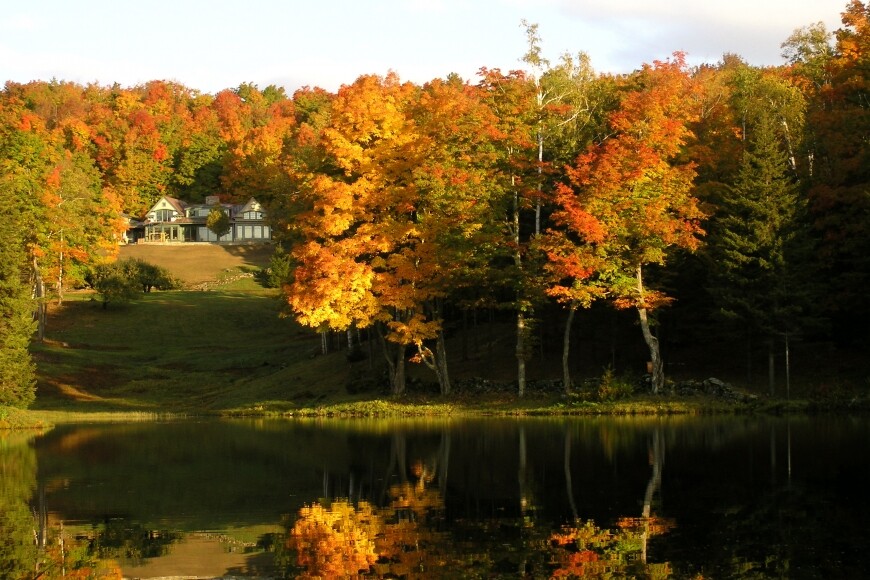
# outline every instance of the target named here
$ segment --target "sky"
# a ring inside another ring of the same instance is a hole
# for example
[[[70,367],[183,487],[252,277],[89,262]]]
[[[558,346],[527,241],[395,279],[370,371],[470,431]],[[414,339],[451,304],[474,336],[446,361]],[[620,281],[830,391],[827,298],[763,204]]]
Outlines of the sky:
[[[848,0],[232,0],[31,0],[6,4],[0,14],[0,81],[60,80],[86,84],[133,86],[152,80],[170,80],[210,95],[249,82],[263,88],[271,84],[284,87],[288,95],[301,86],[318,86],[333,92],[364,74],[396,73],[401,79],[420,84],[455,73],[474,83],[480,68],[527,69],[520,60],[529,47],[522,21],[537,24],[543,56],[555,64],[563,53],[587,52],[597,73],[626,73],[678,51],[686,52],[689,64],[716,63],[726,52],[739,55],[752,65],[781,65],[780,46],[795,29],[822,21],[830,32],[842,27],[840,16]]]

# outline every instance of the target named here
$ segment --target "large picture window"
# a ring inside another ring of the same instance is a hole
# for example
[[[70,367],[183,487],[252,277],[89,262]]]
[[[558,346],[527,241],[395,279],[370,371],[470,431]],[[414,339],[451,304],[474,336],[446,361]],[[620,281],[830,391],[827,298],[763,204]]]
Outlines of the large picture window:
[[[160,209],[155,211],[155,221],[162,222],[167,222],[172,220],[174,213],[173,209]]]

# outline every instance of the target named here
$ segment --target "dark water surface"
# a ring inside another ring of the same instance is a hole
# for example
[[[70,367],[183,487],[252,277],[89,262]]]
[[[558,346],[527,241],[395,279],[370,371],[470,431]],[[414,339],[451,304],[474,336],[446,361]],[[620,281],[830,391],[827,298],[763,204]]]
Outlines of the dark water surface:
[[[59,570],[120,571],[126,577],[297,577],[307,574],[328,577],[363,572],[375,577],[450,578],[646,577],[659,578],[870,578],[870,419],[843,417],[811,418],[615,418],[484,420],[217,421],[61,426],[41,437],[8,436],[0,439],[0,549],[0,577],[56,577]]]

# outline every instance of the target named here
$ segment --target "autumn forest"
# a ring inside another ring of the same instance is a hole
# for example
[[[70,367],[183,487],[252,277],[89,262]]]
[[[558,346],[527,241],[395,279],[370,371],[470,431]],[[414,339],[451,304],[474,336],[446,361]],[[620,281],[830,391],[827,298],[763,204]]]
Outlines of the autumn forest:
[[[516,71],[482,68],[475,80],[448,75],[417,86],[393,74],[360,76],[334,93],[305,86],[288,96],[281,87],[244,84],[210,96],[174,82],[156,80],[137,87],[81,85],[61,80],[6,83],[0,95],[0,309],[0,404],[25,406],[33,399],[34,367],[28,351],[46,300],[62,301],[65,290],[84,286],[92,268],[115,259],[127,216],[138,218],[163,195],[197,203],[212,194],[234,204],[255,197],[268,211],[278,260],[287,266],[281,289],[287,312],[313,330],[357,337],[362,330],[380,346],[393,395],[405,391],[408,363],[429,366],[442,394],[452,392],[444,335],[475,312],[494,312],[514,330],[517,394],[525,394],[527,368],[541,325],[557,329],[564,389],[571,390],[571,337],[596,311],[620,312],[644,350],[652,393],[666,389],[667,341],[731,343],[728,357],[745,347],[779,353],[790,341],[824,346],[834,352],[860,351],[870,345],[870,62],[870,3],[850,0],[836,32],[811,23],[782,40],[783,65],[757,68],[733,53],[710,65],[690,67],[681,52],[625,75],[598,73],[584,52],[547,60],[536,24],[524,23],[528,49]]]

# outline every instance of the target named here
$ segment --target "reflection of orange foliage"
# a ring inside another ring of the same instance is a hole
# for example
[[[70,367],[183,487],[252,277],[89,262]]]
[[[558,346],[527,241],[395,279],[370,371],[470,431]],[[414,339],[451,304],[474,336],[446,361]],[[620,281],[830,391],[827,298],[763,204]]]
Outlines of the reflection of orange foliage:
[[[83,561],[76,561],[70,558],[70,554],[83,550],[80,541],[69,537],[61,530],[51,530],[60,536],[51,540],[43,554],[44,559],[40,567],[41,572],[38,577],[44,580],[93,580],[122,580],[123,576],[120,566],[114,559],[100,560],[92,556],[88,557]]]
[[[427,519],[443,509],[444,505],[442,495],[436,490],[426,489],[425,483],[432,479],[426,476],[425,468],[420,464],[416,464],[411,470],[421,479],[414,483],[408,482],[391,486],[388,493],[391,499],[390,506],[384,510],[385,519],[389,518],[395,522],[386,525],[377,543],[381,563],[375,567],[379,575],[394,575],[408,578],[425,577],[425,572],[442,563],[437,555],[438,533],[426,525]]]
[[[637,518],[627,517],[621,518],[616,522],[619,528],[628,532],[641,533],[646,532],[651,536],[661,535],[668,532],[675,527],[674,519],[652,516],[645,518],[641,517]]]
[[[576,577],[599,578],[622,577],[642,577],[654,579],[662,579],[671,577],[673,573],[669,563],[648,563],[639,557],[644,541],[642,537],[645,531],[650,535],[664,533],[674,525],[672,521],[659,518],[621,518],[618,523],[618,527],[613,529],[603,529],[598,527],[591,521],[573,526],[565,526],[560,533],[556,533],[551,536],[551,542],[555,549],[554,560],[558,567],[552,572],[551,577]]]
[[[290,547],[297,551],[299,565],[305,567],[307,575],[313,577],[319,576],[332,577],[356,574],[362,571],[368,571],[377,558],[374,541],[382,526],[380,519],[374,512],[372,506],[366,502],[360,502],[357,509],[345,501],[335,501],[327,508],[317,504],[301,509],[299,518],[291,531]]]
[[[443,558],[437,557],[438,533],[424,525],[430,516],[443,510],[443,499],[438,491],[426,489],[426,483],[432,479],[418,466],[414,472],[421,478],[416,482],[407,482],[391,486],[388,493],[391,501],[388,507],[378,509],[365,502],[360,502],[357,507],[343,500],[335,500],[328,508],[318,504],[303,508],[291,532],[288,546],[298,553],[298,565],[305,568],[305,577],[337,577],[372,572],[379,576],[398,576],[406,578],[426,577],[427,571],[443,563]]]
[[[580,552],[570,554],[567,559],[560,560],[560,567],[553,572],[552,577],[556,578],[565,577],[584,577],[599,573],[603,571],[607,568],[607,562],[599,562],[599,554],[590,550],[585,550]]]
[[[555,555],[559,567],[552,572],[552,577],[582,577],[597,576],[613,568],[618,563],[606,554],[607,548],[616,543],[618,539],[610,530],[599,528],[590,521],[576,526],[564,526],[561,533],[556,533],[551,536],[551,542],[560,548]]]
[[[108,560],[96,564],[94,568],[89,567],[85,567],[70,571],[63,576],[63,580],[122,580],[123,576],[120,568],[117,563],[112,560]]]

